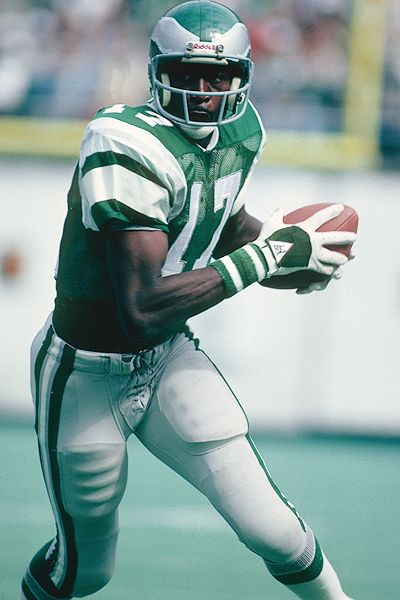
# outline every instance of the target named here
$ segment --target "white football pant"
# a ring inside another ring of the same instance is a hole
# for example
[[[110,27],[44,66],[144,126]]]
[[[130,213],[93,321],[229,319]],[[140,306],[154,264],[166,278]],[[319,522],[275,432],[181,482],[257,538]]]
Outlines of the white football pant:
[[[32,561],[22,584],[22,598],[42,600],[85,596],[94,593],[108,582],[113,573],[118,532],[118,507],[126,487],[128,468],[126,441],[132,433],[157,457],[203,493],[249,549],[261,557],[274,577],[303,599],[342,600],[346,598],[333,570],[325,559],[313,534],[272,480],[249,435],[246,416],[226,382],[189,332],[180,334],[151,350],[135,355],[106,354],[76,350],[61,340],[48,322],[32,345],[32,391],[36,409],[36,426],[39,442],[41,465],[56,524],[57,535],[40,550]]]

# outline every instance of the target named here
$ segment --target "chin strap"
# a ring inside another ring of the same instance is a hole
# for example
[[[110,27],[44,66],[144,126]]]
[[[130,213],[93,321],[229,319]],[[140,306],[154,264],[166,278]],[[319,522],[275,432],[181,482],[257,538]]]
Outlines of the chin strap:
[[[162,104],[163,108],[167,107],[169,104],[171,100],[171,92],[168,90],[163,88],[162,91]],[[168,73],[164,72],[163,71],[160,76],[162,84],[165,85],[170,86],[170,79]]]
[[[237,102],[238,99],[237,94],[231,94],[233,95],[229,95],[227,103],[227,108],[229,111],[233,111]],[[235,92],[240,88],[241,84],[241,79],[238,77],[233,77],[231,84],[230,89],[231,92]]]
[[[185,134],[192,138],[192,139],[197,140],[203,139],[208,136],[215,132],[216,129],[219,129],[215,126],[199,126],[199,127],[191,125],[191,126],[187,125],[179,124],[179,127],[183,130]]]

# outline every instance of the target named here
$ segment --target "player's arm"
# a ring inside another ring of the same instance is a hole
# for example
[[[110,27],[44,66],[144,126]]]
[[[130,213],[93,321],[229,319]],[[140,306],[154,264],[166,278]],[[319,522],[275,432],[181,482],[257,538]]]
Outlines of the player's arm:
[[[228,254],[250,242],[251,242],[258,238],[262,224],[259,220],[247,213],[243,206],[236,214],[230,217],[225,226],[220,239],[213,253],[214,258],[219,258]]]
[[[223,281],[215,269],[205,268],[170,276],[161,277],[161,269],[168,251],[168,235],[161,231],[154,230],[150,231],[124,231],[107,235],[107,259],[117,299],[121,321],[128,336],[136,341],[142,348],[163,340],[175,330],[177,325],[217,304],[227,296]]]
[[[315,270],[329,276],[341,265],[349,260],[343,254],[326,249],[325,244],[346,244],[354,242],[356,234],[348,232],[316,232],[320,225],[343,211],[343,206],[337,205],[324,209],[297,226],[285,226],[277,212],[262,225],[258,237],[217,260],[208,267],[165,277],[161,277],[161,269],[168,251],[168,235],[161,231],[123,231],[110,234],[107,239],[107,257],[116,295],[121,319],[128,336],[140,342],[142,347],[161,341],[174,331],[176,325],[206,310],[240,291],[249,285],[270,276],[311,267]],[[273,250],[275,240],[287,247],[284,256],[277,257]],[[249,230],[257,227],[255,222],[250,218]]]
[[[117,297],[121,319],[127,334],[132,338],[146,342],[163,338],[176,328],[177,324],[216,305],[229,295],[221,277],[214,268],[205,268],[170,276],[161,277],[161,271],[168,249],[168,237],[163,231],[125,231],[108,235],[107,242],[109,268]],[[216,257],[227,255],[257,238],[261,228],[261,222],[251,216],[243,208],[229,219],[215,253]]]

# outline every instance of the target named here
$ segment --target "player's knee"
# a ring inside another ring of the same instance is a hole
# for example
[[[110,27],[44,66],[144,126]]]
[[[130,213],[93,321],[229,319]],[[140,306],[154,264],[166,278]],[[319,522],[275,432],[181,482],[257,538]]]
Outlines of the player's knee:
[[[100,518],[113,512],[117,507],[125,490],[127,478],[127,461],[125,444],[98,444],[70,446],[62,449],[58,455],[61,473],[61,480],[63,499],[66,511],[74,518],[79,519],[87,519]]]
[[[116,545],[118,536],[118,521],[116,509],[122,495],[122,491],[118,491],[120,487],[111,485],[117,475],[115,471],[108,484],[106,491],[101,493],[92,481],[85,493],[85,499],[75,488],[75,494],[66,503],[66,508],[73,518],[74,524],[75,543],[77,550],[77,561],[73,597],[84,597],[93,594],[105,586],[110,580],[114,571]]]
[[[117,541],[118,535],[118,524],[115,514],[101,520],[97,520],[90,525],[90,521],[80,522],[75,522],[77,533],[76,541],[78,553],[78,559],[73,594],[73,596],[82,597],[95,593],[107,584],[110,580],[114,572]]]
[[[306,534],[300,522],[295,515],[289,514],[285,511],[278,511],[278,515],[269,514],[265,520],[259,515],[245,528],[239,534],[239,538],[247,547],[250,550],[265,560],[281,563],[291,559],[293,556],[297,556],[304,546],[306,538]]]

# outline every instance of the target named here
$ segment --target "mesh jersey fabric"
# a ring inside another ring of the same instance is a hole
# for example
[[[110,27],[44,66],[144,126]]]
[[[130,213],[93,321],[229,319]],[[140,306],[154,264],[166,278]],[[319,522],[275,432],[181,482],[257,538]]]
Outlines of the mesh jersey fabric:
[[[62,329],[75,330],[74,339],[79,338],[81,328],[92,329],[87,338],[95,336],[96,327],[107,327],[110,337],[123,335],[118,319],[115,296],[106,260],[106,237],[112,232],[128,229],[147,229],[164,231],[168,237],[169,250],[165,263],[164,276],[207,266],[227,220],[239,208],[235,205],[264,145],[264,131],[254,107],[249,104],[245,114],[239,121],[220,128],[219,140],[214,149],[208,152],[195,143],[179,128],[155,113],[149,104],[134,108],[121,105],[100,110],[88,125],[82,144],[79,163],[76,167],[68,197],[68,209],[61,242],[56,279],[55,323]]]

